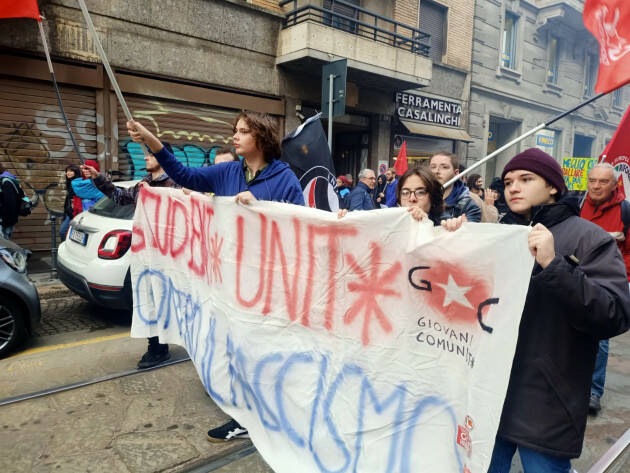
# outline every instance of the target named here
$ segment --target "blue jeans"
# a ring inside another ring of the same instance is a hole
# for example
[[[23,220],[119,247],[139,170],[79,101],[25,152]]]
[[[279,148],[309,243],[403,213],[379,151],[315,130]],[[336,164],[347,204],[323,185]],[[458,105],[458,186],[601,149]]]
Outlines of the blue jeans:
[[[62,223],[61,223],[59,231],[60,241],[64,241],[66,237],[69,227],[71,219],[69,216],[65,216],[65,217]]]
[[[4,226],[0,225],[0,237],[7,239],[10,239],[13,231],[14,229],[14,225],[12,226],[2,227]]]
[[[591,395],[601,398],[604,392],[604,388],[608,355],[609,347],[609,339],[600,340],[595,366],[592,378]]]
[[[571,469],[570,460],[540,453],[505,440],[498,438],[496,440],[488,473],[509,473],[513,457],[518,447],[524,473],[570,473]]]

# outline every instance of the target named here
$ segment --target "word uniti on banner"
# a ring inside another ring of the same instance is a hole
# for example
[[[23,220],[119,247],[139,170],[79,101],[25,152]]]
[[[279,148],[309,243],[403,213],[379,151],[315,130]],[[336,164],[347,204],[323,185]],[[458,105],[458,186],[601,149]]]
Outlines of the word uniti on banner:
[[[273,202],[256,202],[244,207],[231,199],[144,187],[141,193],[134,221],[131,270],[134,294],[133,337],[159,336],[161,342],[185,346],[208,393],[220,407],[247,427],[257,449],[276,472],[485,472],[489,464],[509,376],[533,259],[527,248],[527,227],[468,223],[453,234],[413,220],[404,208],[351,213],[341,220],[329,212]]]

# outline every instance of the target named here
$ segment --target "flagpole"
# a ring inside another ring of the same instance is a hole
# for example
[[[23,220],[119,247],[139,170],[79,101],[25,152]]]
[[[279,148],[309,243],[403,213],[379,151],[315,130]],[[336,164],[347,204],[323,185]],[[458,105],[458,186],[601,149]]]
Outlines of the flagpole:
[[[74,149],[77,154],[82,165],[84,161],[72,131],[64,109],[60,93],[54,72],[47,42],[41,19],[42,20],[46,19],[40,15],[41,20],[37,21],[42,42],[44,51],[55,90],[60,111],[73,145]]]
[[[605,92],[592,97],[569,110],[561,113],[560,114],[530,130],[524,134],[518,137],[491,153],[481,160],[475,163],[445,183],[442,187],[446,188],[462,177],[491,159],[495,157],[502,152],[533,134],[561,119],[570,114],[607,94],[609,92]]]
[[[133,118],[128,107],[120,89],[105,53],[92,21],[86,6],[84,0],[78,0],[82,12],[89,30],[93,39],[98,52],[108,75],[110,81],[127,120],[128,121],[132,120]],[[145,156],[148,156],[148,152],[146,146],[142,146],[143,151]]]

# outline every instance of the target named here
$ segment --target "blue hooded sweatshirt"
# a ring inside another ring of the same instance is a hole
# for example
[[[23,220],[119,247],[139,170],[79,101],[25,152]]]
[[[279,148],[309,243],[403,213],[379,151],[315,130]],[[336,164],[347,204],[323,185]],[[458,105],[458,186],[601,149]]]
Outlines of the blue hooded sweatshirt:
[[[457,179],[454,184],[451,192],[444,202],[445,206],[444,211],[441,217],[442,220],[461,216],[462,214],[466,214],[468,222],[481,222],[481,210],[470,197],[470,193],[469,190],[462,181]]]
[[[243,163],[239,161],[234,161],[217,164],[207,167],[187,167],[178,161],[164,146],[161,151],[154,154],[163,169],[173,181],[185,188],[203,192],[212,192],[219,196],[233,196],[241,192],[249,190],[258,200],[276,201],[304,205],[304,198],[299,181],[287,163],[274,159],[248,184],[245,179]]]

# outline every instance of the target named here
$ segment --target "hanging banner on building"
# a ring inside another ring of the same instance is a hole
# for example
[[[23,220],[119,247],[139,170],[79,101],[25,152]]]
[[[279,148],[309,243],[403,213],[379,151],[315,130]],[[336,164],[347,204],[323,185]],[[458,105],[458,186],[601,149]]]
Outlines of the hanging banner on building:
[[[248,429],[256,448],[277,473],[345,471],[410,473],[418,471],[486,473],[489,464],[508,381],[533,260],[527,248],[527,227],[468,223],[454,234],[413,220],[404,208],[351,213],[341,220],[329,212],[274,202],[256,202],[246,207],[229,198],[145,187],[141,192],[134,220],[131,274],[134,294],[133,337],[160,336],[160,341],[185,346],[208,393],[219,406]]]
[[[596,164],[597,160],[592,158],[582,158],[568,157],[562,159],[562,171],[568,190],[573,191],[587,191],[588,171]]]

